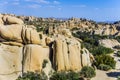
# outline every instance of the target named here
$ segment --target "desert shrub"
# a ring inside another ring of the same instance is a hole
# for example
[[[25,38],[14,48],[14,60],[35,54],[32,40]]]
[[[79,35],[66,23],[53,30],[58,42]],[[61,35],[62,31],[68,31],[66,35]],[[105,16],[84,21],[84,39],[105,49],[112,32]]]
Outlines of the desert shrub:
[[[98,66],[98,69],[106,71],[110,70],[111,68],[109,65],[101,64]]]
[[[51,75],[50,80],[67,80],[66,72],[54,72],[52,76]]]
[[[86,78],[91,78],[96,76],[96,73],[94,68],[93,67],[85,66],[81,69],[80,75]]]
[[[117,80],[120,80],[120,76],[119,77],[118,75]]]
[[[113,57],[112,57],[109,55],[97,55],[99,56],[95,56],[95,60],[96,60],[95,64],[97,68],[98,68],[100,64],[109,65],[113,70],[115,68],[116,62]]]
[[[118,36],[116,37],[115,38],[119,43],[120,41],[120,36]]]
[[[92,48],[94,49],[91,51],[93,54],[94,55],[98,55],[109,54],[114,52],[112,49],[101,46],[97,46],[99,47]]]
[[[120,57],[120,51],[117,51],[117,56]]]
[[[94,34],[87,32],[83,32],[77,31],[79,32],[73,33],[73,37],[74,36],[83,40],[82,46],[86,47],[92,54],[93,52],[94,57],[96,55],[106,54],[113,53],[113,50],[109,48],[104,47],[99,45],[99,40],[101,39],[105,39],[109,37],[110,36],[104,35],[105,36],[96,35],[93,33]]]
[[[48,63],[48,60],[44,59],[42,64],[42,68],[45,68],[47,63]]]
[[[50,78],[50,80],[80,80],[80,76],[79,73],[73,72],[74,71],[70,71],[68,72],[57,72],[53,73],[53,74]]]
[[[79,80],[80,76],[78,73],[71,71],[67,73],[67,80]]]
[[[19,78],[15,80],[47,80],[47,76],[43,73],[39,74],[41,73],[35,72],[26,72],[28,73],[23,73],[23,75],[18,77]]]

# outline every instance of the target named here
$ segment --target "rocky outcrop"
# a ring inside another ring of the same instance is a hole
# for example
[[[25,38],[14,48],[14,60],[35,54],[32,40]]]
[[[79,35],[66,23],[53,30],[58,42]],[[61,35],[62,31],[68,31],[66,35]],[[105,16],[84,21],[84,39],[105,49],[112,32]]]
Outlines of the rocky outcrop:
[[[0,69],[0,80],[14,80],[21,74],[22,68],[22,63],[21,65],[22,57],[22,49],[24,48],[16,46],[12,46],[8,45],[0,44],[0,66],[1,64]]]
[[[92,32],[94,32],[94,34],[103,35],[115,35],[119,32],[118,31],[115,26],[110,25],[112,26],[109,25],[107,25],[98,29],[96,29]]]
[[[11,24],[13,25],[1,25],[0,28],[0,34],[1,38],[5,39],[6,41],[10,41],[17,42],[23,44],[21,43],[28,44],[40,44],[40,41],[39,34],[36,32],[37,31],[31,28],[27,28],[27,26],[15,24]]]
[[[24,22],[22,20],[12,16],[5,15],[2,17],[4,24],[23,24]]]
[[[104,40],[99,40],[99,44],[106,47],[113,49],[115,46],[119,46],[120,44],[117,40],[113,39],[102,39]]]
[[[90,66],[92,61],[95,59],[92,57],[90,57],[90,52],[86,49],[81,49],[81,45],[80,44],[77,40],[73,38],[61,37],[61,38],[59,37],[57,38],[56,38],[54,42],[54,45],[53,52],[54,50],[53,55],[53,65],[57,71],[67,71],[71,70],[76,71],[74,70],[78,71],[84,66]]]
[[[33,71],[33,72],[37,71],[41,71],[42,69],[42,65],[44,60],[48,60],[49,62],[49,47],[45,47],[45,48],[39,45],[29,44],[30,45],[25,45],[24,48],[24,63],[23,67],[24,65],[24,70],[27,71]]]
[[[50,35],[48,35],[42,34],[37,32],[35,27],[33,26],[23,24],[23,21],[13,16],[5,15],[0,15],[1,16],[0,19],[0,65],[1,63],[0,70],[0,80],[14,80],[22,73],[28,71],[44,71],[48,76],[51,71],[67,71],[71,70],[75,71],[79,71],[82,67],[88,65],[89,67],[94,59],[94,58],[88,50],[84,48],[82,50],[81,48],[81,44],[77,39],[72,36],[70,30],[65,28],[66,27],[61,26],[57,28],[53,28],[52,27],[51,32],[53,31],[54,33]],[[48,63],[44,63],[45,60]]]

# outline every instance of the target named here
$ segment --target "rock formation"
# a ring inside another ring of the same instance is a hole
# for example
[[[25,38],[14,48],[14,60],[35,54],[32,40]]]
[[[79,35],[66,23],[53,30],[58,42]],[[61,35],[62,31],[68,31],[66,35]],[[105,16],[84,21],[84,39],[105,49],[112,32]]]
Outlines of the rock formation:
[[[1,63],[0,70],[0,80],[15,80],[22,72],[31,71],[46,71],[44,72],[48,75],[51,70],[60,71],[67,71],[71,70],[75,71],[79,71],[82,67],[88,65],[89,67],[94,59],[94,58],[88,50],[84,48],[82,50],[81,48],[81,44],[77,39],[72,36],[70,30],[65,28],[61,29],[58,27],[53,35],[49,36],[46,36],[48,35],[38,33],[34,27],[35,26],[25,25],[22,20],[13,16],[7,15],[0,15],[0,65]],[[46,66],[44,68],[43,66],[44,60],[47,60]]]
[[[116,46],[120,46],[120,44],[117,40],[113,39],[102,39],[104,40],[99,40],[99,44],[101,45],[112,49]]]

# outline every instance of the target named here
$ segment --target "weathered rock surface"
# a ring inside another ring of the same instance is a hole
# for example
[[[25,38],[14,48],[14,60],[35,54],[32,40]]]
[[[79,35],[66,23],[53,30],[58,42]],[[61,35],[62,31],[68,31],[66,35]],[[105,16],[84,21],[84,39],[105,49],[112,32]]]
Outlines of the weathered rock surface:
[[[42,69],[42,65],[44,60],[48,60],[49,62],[49,47],[47,47],[45,48],[39,45],[30,44],[25,46],[24,47],[24,59],[25,57],[24,62],[24,67],[25,71],[34,71],[32,72],[37,71],[41,71]]]
[[[21,65],[22,57],[22,47],[14,46],[7,45],[1,44],[0,45],[0,80],[14,80],[21,74],[22,68],[22,63]]]
[[[0,28],[0,34],[1,38],[5,39],[7,41],[11,41],[20,43],[29,44],[40,44],[40,40],[39,35],[36,30],[35,30],[31,28],[27,28],[27,26],[15,24],[11,24],[13,25],[1,25]]]
[[[102,39],[104,40],[99,40],[99,44],[105,47],[111,48],[112,49],[116,46],[120,45],[120,44],[117,40],[113,39]]]
[[[4,23],[7,24],[23,24],[24,22],[22,20],[12,16],[10,16],[6,15],[2,17]]]
[[[51,28],[49,32],[53,34],[53,35],[47,35],[41,34],[37,32],[35,27],[34,26],[24,25],[22,20],[17,18],[13,16],[7,15],[0,15],[0,66],[0,80],[15,80],[22,72],[31,71],[43,71],[48,75],[52,70],[59,71],[67,71],[71,70],[75,71],[79,71],[82,67],[88,65],[89,67],[94,59],[94,58],[88,50],[84,48],[82,50],[81,48],[81,44],[77,39],[73,37],[69,29],[66,29],[63,25],[59,25],[61,26],[57,28]],[[43,67],[44,61],[45,60],[47,61],[46,66]],[[67,25],[73,26],[73,24],[71,22]]]
[[[54,51],[53,56],[53,62],[54,66],[57,71],[65,71],[63,70],[67,71],[71,70],[75,71],[74,70],[78,71],[79,70],[84,66],[90,66],[92,61],[94,60],[91,56],[90,58],[90,54],[88,50],[86,49],[81,49],[80,45],[81,46],[79,42],[73,38],[61,37],[61,38],[59,37],[55,39],[53,51]],[[83,53],[80,52],[83,51]]]

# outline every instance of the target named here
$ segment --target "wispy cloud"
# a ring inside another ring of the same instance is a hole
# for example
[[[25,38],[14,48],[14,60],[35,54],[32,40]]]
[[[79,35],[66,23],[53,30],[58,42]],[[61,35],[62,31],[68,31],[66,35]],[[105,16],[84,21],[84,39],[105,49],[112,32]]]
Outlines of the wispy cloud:
[[[60,2],[58,1],[53,1],[53,4],[60,4]]]
[[[17,2],[21,0],[12,0]]]
[[[95,10],[99,10],[99,8],[94,8]]]
[[[19,5],[19,2],[13,2],[12,5]]]
[[[49,4],[50,2],[46,0],[26,0],[24,1],[30,2],[34,2],[38,3]]]
[[[71,7],[77,7],[84,8],[88,6],[84,5],[74,5]]]
[[[60,8],[59,6],[58,10],[62,10],[61,6]]]
[[[33,5],[28,5],[29,8],[39,8],[43,6],[36,4],[31,4]]]
[[[49,8],[55,8],[57,6],[49,5],[45,7]]]
[[[1,3],[0,2],[0,6],[3,6],[9,4],[7,3],[9,2],[5,1]]]

